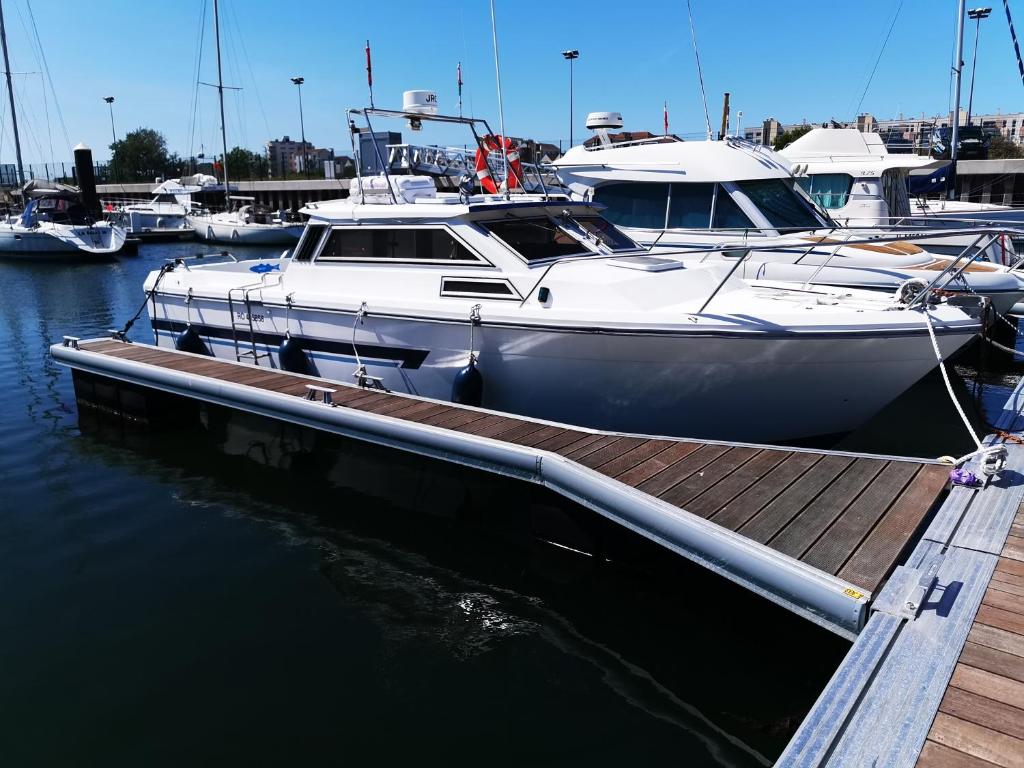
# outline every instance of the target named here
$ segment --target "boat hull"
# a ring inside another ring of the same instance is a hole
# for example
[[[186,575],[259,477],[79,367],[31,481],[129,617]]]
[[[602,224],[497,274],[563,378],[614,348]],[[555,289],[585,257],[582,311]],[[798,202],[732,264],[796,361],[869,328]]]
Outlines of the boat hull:
[[[15,226],[0,227],[0,258],[35,257],[49,255],[75,256],[85,259],[110,257],[120,251],[125,242],[125,232],[121,228],[106,226],[74,226],[42,224],[34,228]]]
[[[303,224],[286,225],[262,224],[249,224],[219,221],[204,217],[190,217],[189,222],[197,238],[205,241],[253,245],[290,245],[297,242],[304,228]]]
[[[647,434],[758,442],[794,440],[852,431],[935,367],[936,359],[923,321],[920,331],[838,332],[831,333],[593,332],[574,329],[485,324],[474,329],[474,347],[484,381],[483,407],[592,428]],[[449,401],[456,373],[467,364],[471,331],[466,323],[368,316],[355,326],[352,314],[312,309],[292,309],[286,321],[284,308],[250,305],[254,331],[251,345],[248,318],[236,312],[238,352],[258,352],[261,365],[280,366],[277,351],[286,331],[302,345],[320,376],[350,383],[360,362],[390,390]],[[156,299],[153,324],[159,346],[171,347],[189,319],[215,357],[237,359],[226,302],[194,299],[189,311],[180,296],[162,295]],[[939,333],[941,350],[946,357],[972,339],[976,325]]]

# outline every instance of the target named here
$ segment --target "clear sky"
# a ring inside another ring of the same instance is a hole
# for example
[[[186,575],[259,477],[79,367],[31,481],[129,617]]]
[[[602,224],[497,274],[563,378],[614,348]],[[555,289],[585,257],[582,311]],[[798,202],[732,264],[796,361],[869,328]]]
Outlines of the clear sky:
[[[299,134],[297,95],[289,77],[302,74],[306,135],[315,144],[349,152],[342,110],[367,103],[363,45],[371,39],[376,105],[399,107],[403,89],[435,89],[444,111],[456,112],[455,66],[462,61],[465,111],[498,122],[488,0],[356,2],[352,0],[221,0],[225,83],[243,87],[227,98],[228,142],[259,150],[268,138]],[[192,106],[200,22],[206,8],[206,29],[199,80],[216,81],[211,0],[5,0],[4,7],[13,73],[38,73],[43,69],[31,29],[33,16],[52,79],[52,92],[41,74],[15,74],[25,162],[70,160],[70,145],[85,141],[100,160],[108,156],[111,128],[104,96],[113,96],[117,136],[137,127],[157,128],[179,154],[220,151],[215,90],[200,85],[194,132]],[[703,131],[704,120],[684,0],[546,2],[496,0],[506,133],[557,142],[568,138],[568,65],[559,52],[572,47],[582,52],[575,64],[575,139],[581,141],[587,111],[621,110],[628,129],[660,131],[663,101],[669,101],[671,131],[686,134]],[[722,91],[731,91],[733,110],[742,110],[744,126],[772,116],[786,122],[852,119],[897,7],[899,0],[771,0],[692,0],[712,124],[718,127]],[[906,0],[861,109],[881,118],[947,111],[956,0]],[[982,23],[974,112],[1024,111],[1024,95],[1001,3],[991,2],[993,15]],[[0,162],[14,162],[7,106],[4,98]],[[463,134],[423,133],[424,141],[465,143]],[[974,27],[969,21],[965,57],[969,76]],[[1024,0],[1010,2],[1024,33]]]

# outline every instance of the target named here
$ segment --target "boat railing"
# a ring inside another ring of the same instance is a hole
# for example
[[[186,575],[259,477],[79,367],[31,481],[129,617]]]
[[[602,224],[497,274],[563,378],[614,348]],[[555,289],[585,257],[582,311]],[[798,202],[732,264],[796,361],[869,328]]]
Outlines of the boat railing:
[[[426,145],[396,144],[387,146],[389,171],[395,172],[420,173],[435,176],[461,177],[466,174],[475,175],[475,149]],[[521,162],[524,187],[529,191],[560,186],[554,168],[547,164]],[[488,167],[493,178],[500,183],[505,177],[505,167],[500,155],[493,153],[487,157]]]
[[[653,144],[674,143],[682,142],[683,140],[671,135],[662,135],[638,139],[634,139],[626,141],[611,142],[607,144],[599,143],[589,146],[585,144],[581,145],[585,151],[589,152],[593,151],[640,146]]]

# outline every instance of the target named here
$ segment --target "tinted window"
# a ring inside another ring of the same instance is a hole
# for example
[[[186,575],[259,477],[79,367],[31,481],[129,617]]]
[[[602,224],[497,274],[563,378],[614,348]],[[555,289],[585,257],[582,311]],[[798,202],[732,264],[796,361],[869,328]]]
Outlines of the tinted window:
[[[853,177],[847,174],[817,174],[798,178],[797,182],[814,202],[823,208],[828,209],[842,208],[847,204],[853,181]]]
[[[773,227],[784,230],[820,228],[822,225],[812,211],[782,179],[767,179],[763,180],[738,182],[739,187],[762,213]]]
[[[293,255],[293,259],[299,261],[309,261],[324,232],[326,225],[316,224],[312,224],[307,226],[300,242]]]
[[[604,215],[617,225],[662,230],[665,224],[668,190],[669,184],[638,183],[619,183],[603,185],[595,189],[593,198],[608,207]]]
[[[613,250],[633,249],[639,246],[605,218],[593,216],[594,217],[573,217],[579,226],[598,238],[601,243]]]
[[[549,219],[545,218],[517,219],[498,222],[490,222],[482,224],[485,229],[497,236],[528,261],[562,257],[588,253],[587,249],[579,242]]]
[[[671,195],[669,205],[668,227],[684,229],[708,229],[711,223],[711,211],[715,185],[711,183],[673,183],[671,187]]]
[[[753,223],[733,199],[725,188],[719,187],[717,198],[715,204],[713,228],[718,229],[748,229],[754,227]]]
[[[405,228],[388,230],[354,227],[333,230],[317,260],[365,259],[420,261],[478,261],[476,257],[444,230]]]

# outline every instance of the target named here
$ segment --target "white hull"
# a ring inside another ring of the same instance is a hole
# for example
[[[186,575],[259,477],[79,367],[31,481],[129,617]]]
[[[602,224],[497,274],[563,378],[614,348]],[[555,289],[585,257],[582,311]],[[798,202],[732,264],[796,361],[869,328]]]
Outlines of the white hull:
[[[123,229],[105,224],[86,226],[69,225],[41,222],[36,227],[28,228],[15,224],[0,225],[0,257],[28,257],[47,254],[77,254],[85,258],[105,257],[116,254],[124,244],[126,234]]]
[[[171,213],[134,210],[126,210],[113,215],[112,220],[127,231],[131,235],[143,235],[157,233],[169,233],[180,232],[189,236],[193,234],[192,229],[188,224],[184,213]]]
[[[267,224],[245,223],[236,220],[220,219],[216,216],[193,216],[186,217],[190,225],[198,238],[206,241],[253,245],[291,245],[297,242],[304,228],[303,224]]]
[[[747,333],[572,330],[519,325],[497,326],[485,324],[475,330],[475,343],[484,380],[483,407],[565,423],[626,432],[751,441],[789,440],[852,431],[931,370],[937,364],[923,322],[919,334],[904,329],[888,332]],[[450,401],[454,376],[468,361],[469,328],[465,322],[427,322],[419,318],[369,317],[356,329],[357,350],[370,375],[381,377],[387,389]],[[357,364],[351,345],[353,317],[351,313],[292,309],[290,323],[293,338],[301,339],[321,376],[350,383]],[[191,305],[191,319],[212,352],[220,358],[236,359],[226,302],[197,299]],[[270,353],[270,364],[277,368],[277,350],[286,328],[284,308],[252,303],[258,353]],[[154,324],[159,345],[170,347],[190,316],[180,296],[159,295]],[[944,355],[950,355],[973,337],[974,327],[939,334]],[[250,351],[247,321],[237,318],[241,352]]]
[[[875,257],[873,264],[871,251],[852,257],[841,253],[833,254],[834,248],[827,246],[812,249],[810,243],[781,248],[765,237],[765,246],[760,246],[756,238],[748,238],[744,245],[751,248],[750,256],[737,271],[737,276],[750,280],[774,280],[821,286],[891,291],[910,278],[919,278],[929,283],[939,276],[941,270],[886,266],[887,256]],[[956,292],[976,293],[990,298],[994,309],[1003,315],[1024,298],[1024,280],[1008,272],[972,272],[963,274],[963,280],[940,286]],[[649,246],[656,243],[655,252],[672,252],[675,257],[686,257],[678,249],[701,249],[730,239],[722,233],[711,233],[707,236],[690,232],[664,232],[623,227],[625,231],[638,243]],[[705,258],[704,253],[692,257],[697,261]]]

